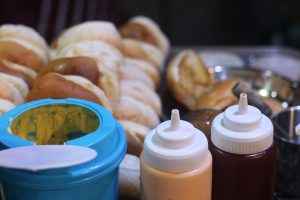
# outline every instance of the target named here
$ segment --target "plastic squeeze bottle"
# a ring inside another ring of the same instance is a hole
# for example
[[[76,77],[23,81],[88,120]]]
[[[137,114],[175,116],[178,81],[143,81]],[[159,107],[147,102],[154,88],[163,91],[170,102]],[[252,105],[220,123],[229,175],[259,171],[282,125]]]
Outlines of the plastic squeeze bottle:
[[[178,110],[172,110],[171,120],[162,123],[155,129],[150,132],[146,137],[144,144],[144,149],[140,157],[141,183],[142,200],[207,200],[211,199],[212,169],[212,158],[208,148],[208,143],[205,135],[191,124],[180,119]]]
[[[255,107],[248,105],[247,100],[247,95],[242,93],[240,96],[239,105],[232,106],[226,109],[224,113],[219,114],[214,120],[212,126],[210,148],[213,158],[213,181],[212,200],[272,200],[275,180],[276,156],[276,148],[273,142],[273,125],[270,119],[265,116]]]

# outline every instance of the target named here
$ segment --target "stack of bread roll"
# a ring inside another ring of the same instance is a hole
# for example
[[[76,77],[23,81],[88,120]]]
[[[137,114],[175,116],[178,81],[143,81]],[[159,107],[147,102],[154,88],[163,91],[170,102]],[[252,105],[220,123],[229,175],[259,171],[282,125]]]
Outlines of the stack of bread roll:
[[[48,62],[48,47],[44,39],[34,30],[27,26],[19,25],[7,24],[0,26],[0,115],[1,115],[18,105],[24,103],[29,90],[31,88],[38,71],[44,64]]]
[[[105,21],[95,21],[82,23],[69,28],[66,30],[52,43],[51,58],[50,62],[40,69],[34,85],[27,98],[28,101],[51,97],[52,98],[66,98],[70,97],[86,99],[97,103],[110,110],[125,129],[128,142],[128,153],[139,156],[142,150],[143,139],[148,132],[159,123],[159,117],[161,113],[161,101],[156,91],[160,82],[160,74],[162,70],[164,60],[169,49],[169,41],[156,24],[151,19],[141,16],[131,19],[118,30],[112,23]]]
[[[61,33],[52,44],[50,50],[42,37],[30,28],[18,25],[4,25],[0,27],[0,114],[5,112],[26,101],[31,101],[46,98],[62,99],[71,97],[85,99],[99,104],[110,110],[123,127],[125,131],[128,144],[127,154],[121,166],[120,185],[120,193],[126,196],[139,198],[139,164],[138,159],[143,147],[143,141],[147,133],[158,124],[161,113],[161,101],[156,91],[159,85],[165,57],[169,50],[169,42],[156,23],[147,17],[139,16],[131,19],[118,30],[113,24],[107,21],[94,21],[82,23],[69,28]]]
[[[120,122],[128,135],[135,135],[139,137],[139,141],[132,137],[127,137],[132,145],[128,146],[129,152],[139,156],[142,149],[142,142],[147,133],[155,126],[159,123],[158,117],[161,113],[161,100],[155,92],[160,83],[160,74],[163,68],[164,60],[170,48],[169,40],[167,38],[157,25],[157,24],[150,19],[142,16],[131,18],[125,25],[121,26],[119,30],[123,38],[125,61],[125,66],[123,69],[123,75],[121,83],[121,89],[122,93],[121,102],[119,108],[123,111],[117,114],[117,118],[121,119]],[[135,156],[127,154],[124,159],[120,167],[119,195],[120,199],[140,199],[140,188],[139,159]],[[148,121],[142,119],[144,115],[149,116]],[[143,110],[143,115],[138,115],[138,110]],[[148,126],[138,125],[144,120],[143,124]]]

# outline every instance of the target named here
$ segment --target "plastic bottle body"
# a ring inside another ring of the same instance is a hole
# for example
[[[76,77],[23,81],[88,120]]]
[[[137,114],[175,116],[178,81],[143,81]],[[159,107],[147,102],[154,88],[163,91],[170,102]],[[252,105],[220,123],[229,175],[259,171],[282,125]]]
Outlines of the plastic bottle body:
[[[258,153],[245,155],[228,153],[218,148],[210,141],[210,150],[214,160],[213,165],[213,178],[212,199],[215,200],[272,200],[275,182],[275,175],[277,155],[276,147],[274,143],[266,150]]]
[[[192,171],[181,173],[164,172],[153,168],[146,163],[142,154],[140,158],[141,176],[141,186],[142,200],[200,200],[211,200],[212,178],[212,156],[208,151],[207,161],[201,166],[197,169]]]

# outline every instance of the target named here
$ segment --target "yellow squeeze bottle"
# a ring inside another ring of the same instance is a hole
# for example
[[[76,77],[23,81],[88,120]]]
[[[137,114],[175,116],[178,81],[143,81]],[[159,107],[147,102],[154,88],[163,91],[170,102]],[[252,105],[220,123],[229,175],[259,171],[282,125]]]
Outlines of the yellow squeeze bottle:
[[[162,123],[155,129],[150,132],[147,136],[144,143],[144,149],[140,157],[141,171],[141,186],[142,200],[211,200],[212,170],[212,158],[208,148],[208,143],[205,135],[191,124],[180,119],[178,110],[172,110],[171,120]]]

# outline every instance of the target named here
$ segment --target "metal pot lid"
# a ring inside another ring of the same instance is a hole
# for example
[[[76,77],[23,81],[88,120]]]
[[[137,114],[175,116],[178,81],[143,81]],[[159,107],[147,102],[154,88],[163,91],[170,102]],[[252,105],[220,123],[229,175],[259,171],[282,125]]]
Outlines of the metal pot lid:
[[[85,163],[89,161],[94,159],[97,155],[96,151],[90,148],[78,146],[68,145],[36,145],[34,146],[27,146],[8,149],[0,151],[0,167],[14,169],[32,171],[38,171],[42,170],[55,169],[69,167]]]

